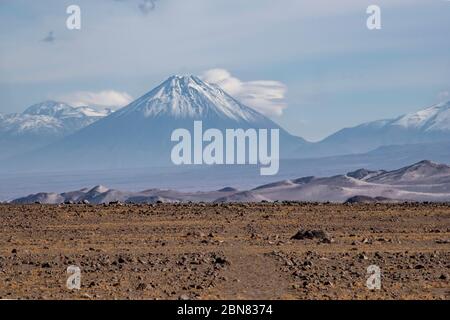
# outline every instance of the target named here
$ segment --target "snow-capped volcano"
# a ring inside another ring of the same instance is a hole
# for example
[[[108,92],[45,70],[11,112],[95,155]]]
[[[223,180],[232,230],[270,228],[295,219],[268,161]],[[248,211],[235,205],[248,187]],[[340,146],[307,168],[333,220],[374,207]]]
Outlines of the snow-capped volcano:
[[[255,122],[268,121],[266,118],[254,110],[242,104],[229,95],[216,85],[209,84],[201,80],[195,76],[180,76],[176,75],[171,77],[157,87],[135,101],[125,108],[117,112],[115,117],[121,117],[128,114],[139,113],[148,118],[153,117],[169,116],[175,118],[203,119],[218,117],[216,118],[230,119],[240,122]]]
[[[98,111],[88,107],[84,107],[76,108],[62,102],[50,101],[39,103],[28,108],[22,113],[9,114],[0,116],[0,147],[2,151],[0,158],[5,158],[17,154],[29,151],[43,146],[75,132],[110,114],[110,110]]]
[[[320,142],[303,149],[301,153],[307,157],[318,156],[338,155],[367,152],[383,146],[404,145],[410,144],[448,142],[450,141],[450,101],[443,103],[437,104],[419,111],[408,114],[392,119],[379,120],[365,123],[354,127],[343,129],[331,135]]]
[[[409,129],[413,129],[420,130],[425,132],[440,131],[450,131],[450,101],[438,104],[417,112],[407,114],[396,119],[390,122],[389,125],[394,126],[398,126]]]
[[[100,120],[82,129],[54,144],[30,154],[29,159],[35,159],[35,163],[42,163],[50,167],[63,169],[68,168],[126,168],[157,165],[172,165],[170,151],[173,146],[171,135],[174,130],[179,128],[192,129],[195,120],[202,120],[204,130],[215,128],[219,130],[240,128],[245,129],[279,129],[280,139],[280,155],[286,157],[294,150],[306,142],[300,138],[292,136],[274,122],[256,111],[242,104],[229,95],[218,86],[209,84],[194,76],[172,76],[162,83],[127,106]]]
[[[30,106],[22,113],[11,114],[0,117],[0,132],[7,134],[18,136],[29,134],[63,136],[74,132],[110,114],[111,110],[98,111],[89,107],[82,107],[76,108],[62,102],[50,101],[47,101]]]
[[[90,117],[96,117],[100,118],[108,115],[112,112],[110,109],[98,110],[91,108],[87,106],[79,107],[73,107],[67,104],[62,102],[50,101],[47,101],[30,106],[21,114],[28,115],[43,116],[47,116],[52,117],[58,119],[77,118]]]
[[[24,114],[10,114],[3,116],[0,120],[0,132],[4,135],[17,136],[21,136],[29,134],[44,135],[51,135],[56,134],[57,136],[59,132],[63,130],[62,123],[57,119],[53,117],[47,116],[36,116]]]

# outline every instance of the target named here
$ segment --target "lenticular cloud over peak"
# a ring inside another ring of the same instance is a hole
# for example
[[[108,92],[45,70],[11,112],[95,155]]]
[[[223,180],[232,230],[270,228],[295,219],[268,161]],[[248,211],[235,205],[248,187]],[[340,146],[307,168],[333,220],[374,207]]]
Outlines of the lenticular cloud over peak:
[[[241,81],[241,80],[233,76],[225,69],[218,68],[216,69],[211,69],[204,72],[201,77],[205,81],[219,86],[228,93],[246,105],[267,116],[278,116],[282,115],[283,111],[287,106],[285,100],[285,96],[287,89],[286,85],[278,81],[270,80]]]

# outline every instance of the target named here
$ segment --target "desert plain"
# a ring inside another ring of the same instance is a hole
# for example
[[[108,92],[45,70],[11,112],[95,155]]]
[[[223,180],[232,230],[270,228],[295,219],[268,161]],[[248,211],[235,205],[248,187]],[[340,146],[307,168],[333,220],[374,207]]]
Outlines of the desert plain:
[[[278,203],[157,204],[147,205],[118,204],[101,205],[79,204],[55,205],[0,205],[0,299],[180,299],[184,300],[233,299],[280,299],[293,300],[318,299],[450,299],[450,205],[429,203],[379,204],[347,204],[282,202]],[[66,286],[68,266],[78,266],[81,271],[81,289],[70,289]],[[369,289],[366,283],[369,276],[367,269],[372,264],[381,270],[380,289]]]

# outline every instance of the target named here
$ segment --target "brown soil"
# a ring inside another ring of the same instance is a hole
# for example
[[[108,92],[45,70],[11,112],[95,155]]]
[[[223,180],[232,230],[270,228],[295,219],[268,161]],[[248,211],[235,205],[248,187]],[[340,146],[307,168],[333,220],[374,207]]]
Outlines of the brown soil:
[[[234,204],[212,205],[203,204],[169,205],[114,205],[106,206],[72,205],[51,206],[47,205],[0,205],[0,298],[17,299],[278,299],[450,299],[450,206],[429,204],[376,204],[346,205],[324,204],[289,204]],[[67,269],[71,264],[81,267],[81,290],[66,289]],[[368,265],[380,266],[382,274],[380,290],[369,290],[366,286]],[[291,239],[300,229],[324,231],[316,234],[326,234],[326,238],[316,237]]]

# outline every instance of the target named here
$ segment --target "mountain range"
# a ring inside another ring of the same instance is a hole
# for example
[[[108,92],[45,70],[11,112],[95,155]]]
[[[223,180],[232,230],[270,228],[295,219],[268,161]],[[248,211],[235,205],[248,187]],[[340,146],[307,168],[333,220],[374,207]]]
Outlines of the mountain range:
[[[52,143],[81,129],[112,113],[109,109],[98,111],[89,107],[82,107],[76,108],[62,102],[50,101],[46,101],[29,107],[22,113],[8,114],[6,115],[0,114],[0,151],[0,159],[9,157],[31,151]]]
[[[363,153],[371,151],[383,146],[418,144],[448,142],[450,141],[450,101],[444,103],[440,103],[416,112],[400,116],[394,119],[379,120],[362,124],[351,128],[345,128],[327,137],[318,143],[306,145],[299,148],[299,157],[318,157],[349,154]]]
[[[194,76],[172,76],[161,84],[127,106],[97,121],[54,143],[20,157],[16,157],[5,166],[16,168],[39,168],[43,170],[92,169],[139,167],[148,166],[172,166],[170,153],[174,144],[171,140],[171,135],[174,130],[180,128],[192,129],[194,120],[202,120],[204,130],[215,128],[220,130],[231,129],[280,129],[280,154],[284,157],[291,157],[295,149],[307,142],[301,138],[293,136],[267,117],[237,101],[218,86],[206,83]]]
[[[372,169],[376,167],[390,169],[412,163],[425,158],[435,161],[450,163],[450,102],[441,103],[413,113],[386,120],[379,120],[340,130],[319,142],[312,143],[290,134],[270,119],[237,101],[218,86],[207,83],[195,76],[172,76],[158,86],[123,108],[115,112],[108,110],[100,112],[88,107],[74,108],[66,104],[49,101],[30,107],[21,114],[0,115],[0,145],[2,152],[0,156],[0,171],[15,172],[75,171],[79,170],[116,169],[170,166],[170,151],[173,146],[170,137],[173,130],[179,128],[191,129],[195,120],[202,120],[204,128],[231,129],[263,128],[280,130],[280,157],[291,164],[316,168],[319,173],[320,166],[333,167],[340,172],[365,167]]]
[[[52,204],[72,203],[101,204],[114,202],[132,203],[183,202],[253,202],[270,201],[359,202],[388,202],[419,201],[446,202],[450,201],[450,166],[434,163],[430,161],[422,161],[415,164],[392,171],[360,169],[346,174],[329,177],[316,177],[312,176],[279,181],[259,186],[250,190],[241,190],[231,187],[227,187],[214,191],[192,192],[183,192],[172,190],[152,189],[136,192],[122,191],[101,186],[97,186],[93,188],[61,193],[39,193],[16,199],[10,202],[17,204],[27,204],[31,203]]]

